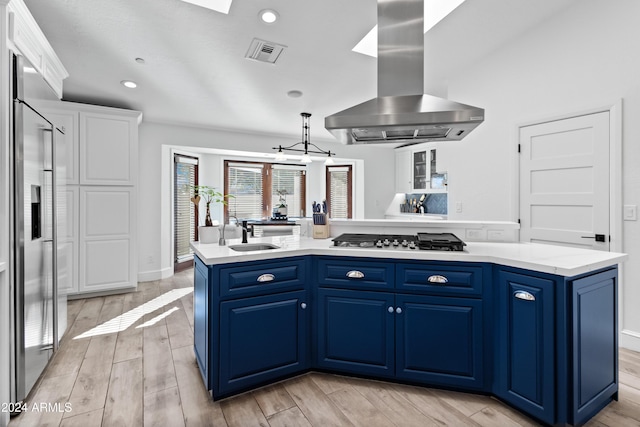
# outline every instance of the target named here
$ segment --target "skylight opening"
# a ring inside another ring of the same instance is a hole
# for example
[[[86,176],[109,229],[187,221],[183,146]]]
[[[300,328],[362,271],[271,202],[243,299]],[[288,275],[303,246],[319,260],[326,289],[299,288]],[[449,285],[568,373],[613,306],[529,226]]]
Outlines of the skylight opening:
[[[426,33],[466,0],[425,0],[424,9],[424,33]],[[377,58],[377,40],[378,26],[376,25],[364,37],[352,50],[352,51]]]
[[[232,0],[182,0],[182,1],[196,5],[202,7],[216,11],[224,14],[228,14],[231,6]]]

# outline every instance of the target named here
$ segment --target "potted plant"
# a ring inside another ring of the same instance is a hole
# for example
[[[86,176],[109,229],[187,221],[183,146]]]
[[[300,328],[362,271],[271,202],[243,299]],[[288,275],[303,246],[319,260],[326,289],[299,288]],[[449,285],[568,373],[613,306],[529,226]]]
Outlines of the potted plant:
[[[226,205],[229,197],[235,197],[231,195],[225,195],[217,190],[213,187],[201,185],[196,185],[194,186],[190,186],[193,190],[194,195],[191,199],[197,209],[201,200],[204,200],[206,207],[204,226],[198,226],[198,235],[200,243],[213,243],[218,239],[214,231],[218,225],[214,225],[210,215],[210,207],[211,203],[219,203]]]
[[[284,217],[286,218],[288,214],[288,207],[286,201],[286,196],[288,193],[286,189],[282,189],[284,190],[277,190],[279,197],[278,213],[277,217]]]

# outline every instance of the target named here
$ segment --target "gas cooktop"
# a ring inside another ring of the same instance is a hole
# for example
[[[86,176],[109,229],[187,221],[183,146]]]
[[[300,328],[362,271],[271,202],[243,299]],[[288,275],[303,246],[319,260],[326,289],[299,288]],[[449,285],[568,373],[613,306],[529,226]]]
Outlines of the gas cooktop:
[[[380,248],[403,249],[439,250],[443,251],[463,251],[466,244],[452,233],[417,233],[417,235],[372,234],[363,234],[345,233],[333,239],[334,245],[340,247],[363,248]]]

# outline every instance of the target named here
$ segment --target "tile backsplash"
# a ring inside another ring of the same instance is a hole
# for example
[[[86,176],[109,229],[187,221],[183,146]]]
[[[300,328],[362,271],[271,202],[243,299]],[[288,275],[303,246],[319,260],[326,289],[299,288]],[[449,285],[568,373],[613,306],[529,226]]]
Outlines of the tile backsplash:
[[[426,208],[424,213],[434,214],[447,215],[448,211],[448,193],[430,193],[426,194],[426,198],[423,204]],[[419,201],[423,194],[421,192],[416,194],[406,194],[406,199],[411,205],[411,201],[414,199]]]

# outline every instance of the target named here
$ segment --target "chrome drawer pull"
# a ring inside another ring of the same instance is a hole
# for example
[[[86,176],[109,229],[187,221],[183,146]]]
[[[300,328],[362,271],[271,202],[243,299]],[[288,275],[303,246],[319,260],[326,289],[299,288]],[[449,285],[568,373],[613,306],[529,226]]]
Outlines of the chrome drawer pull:
[[[515,298],[527,301],[534,301],[536,300],[535,296],[530,293],[526,291],[517,291],[513,294]]]
[[[440,275],[433,275],[427,278],[428,282],[432,283],[436,283],[443,284],[448,283],[448,279],[444,276]]]
[[[257,281],[261,283],[268,282],[275,280],[275,276],[272,274],[261,274],[257,279]]]
[[[366,277],[365,276],[363,272],[356,270],[352,270],[348,272],[347,271],[346,275],[348,278],[352,278],[359,279]]]

